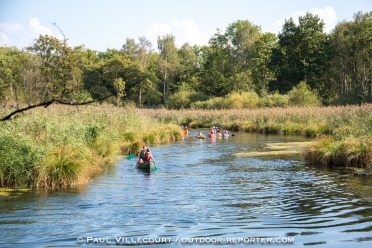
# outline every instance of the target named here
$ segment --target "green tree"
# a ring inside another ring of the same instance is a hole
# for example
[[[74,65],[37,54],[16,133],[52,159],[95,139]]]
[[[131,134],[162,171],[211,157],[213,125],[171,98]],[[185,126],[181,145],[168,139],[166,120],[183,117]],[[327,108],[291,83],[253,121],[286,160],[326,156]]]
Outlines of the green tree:
[[[200,74],[202,85],[203,83],[205,93],[210,95],[223,96],[233,91],[240,91],[240,92],[253,90],[251,66],[250,64],[254,53],[254,45],[261,35],[259,26],[254,25],[247,20],[238,20],[228,26],[225,33],[223,33],[218,29],[216,34],[210,39],[208,48],[204,48],[202,53],[203,59],[202,69]]]
[[[27,49],[35,54],[39,59],[41,63],[39,67],[40,74],[44,77],[46,82],[43,94],[43,99],[45,100],[55,98],[66,100],[71,100],[71,96],[82,88],[81,77],[82,70],[79,56],[71,47],[67,46],[66,41],[62,41],[52,36],[44,35],[46,36],[39,36],[39,38],[35,40],[34,44]]]
[[[116,78],[113,83],[114,88],[116,92],[117,98],[117,105],[119,108],[120,104],[120,99],[123,95],[124,97],[125,81],[124,82],[122,78],[121,78]]]
[[[178,49],[175,45],[175,36],[168,34],[158,38],[157,42],[158,42],[159,57],[158,64],[158,76],[163,83],[163,103],[167,102],[166,101],[166,96],[168,91],[175,91],[177,85],[175,85],[175,76],[177,72],[179,65]]]
[[[136,87],[146,76],[141,69],[140,65],[136,62],[132,61],[129,56],[125,56],[118,54],[113,57],[103,62],[102,61],[91,67],[87,68],[84,74],[84,81],[86,90],[90,90],[91,93],[94,99],[101,98],[110,94],[115,95],[119,97],[130,94],[130,89]],[[121,92],[117,86],[115,83],[120,77],[125,83],[125,92]],[[118,89],[120,93],[118,95]]]
[[[299,25],[295,24],[292,18],[286,20],[281,33],[278,36],[279,40],[277,48],[274,48],[270,63],[270,68],[275,74],[276,80],[271,83],[271,90],[278,90],[282,93],[288,92],[292,87],[305,80],[312,89],[315,89],[322,93],[322,96],[326,98],[328,94],[326,80],[324,76],[327,64],[326,47],[327,35],[323,32],[324,22],[317,16],[306,12],[305,16],[299,17]]]
[[[359,103],[371,101],[372,93],[372,84],[371,80],[372,74],[372,12],[367,13],[359,12],[354,15],[354,20],[348,22],[344,21],[338,24],[331,34],[330,37],[330,46],[332,53],[332,62],[329,69],[331,81],[336,88],[340,97],[346,100],[346,103]]]
[[[37,58],[26,51],[13,47],[0,47],[0,100],[6,105],[10,100],[17,108],[20,101],[30,104],[39,100],[40,96],[40,88],[42,88],[44,83],[42,79],[38,74],[38,68],[39,64]]]
[[[256,41],[253,48],[253,52],[251,62],[252,80],[254,85],[257,92],[261,96],[265,96],[268,89],[269,82],[274,80],[274,74],[271,70],[269,66],[270,61],[272,54],[272,50],[278,46],[278,40],[275,34],[271,33],[265,33]]]
[[[177,77],[176,79],[177,83],[181,88],[182,84],[186,84],[190,86],[193,90],[199,89],[200,85],[200,83],[198,79],[199,66],[199,60],[197,55],[199,50],[199,47],[195,46],[194,47],[190,46],[187,42],[178,50],[178,55],[180,63],[177,71],[178,71]]]
[[[219,31],[211,38],[209,42],[209,46],[204,46],[200,49],[199,53],[201,57],[201,69],[200,73],[201,89],[206,95],[213,96],[223,96],[229,93],[228,86],[228,79],[233,76],[233,70],[231,69],[233,66],[233,59],[230,55],[230,47],[227,39],[225,35]]]
[[[138,94],[138,104],[142,106],[143,100],[143,95],[144,89],[150,88],[153,83],[151,80],[155,78],[153,74],[154,74],[154,70],[149,70],[150,63],[152,62],[152,57],[153,51],[151,42],[144,37],[139,37],[137,44],[134,39],[127,39],[126,43],[122,46],[121,52],[125,55],[130,55],[133,61],[139,63],[140,66],[143,73],[147,74],[136,88],[130,89]]]

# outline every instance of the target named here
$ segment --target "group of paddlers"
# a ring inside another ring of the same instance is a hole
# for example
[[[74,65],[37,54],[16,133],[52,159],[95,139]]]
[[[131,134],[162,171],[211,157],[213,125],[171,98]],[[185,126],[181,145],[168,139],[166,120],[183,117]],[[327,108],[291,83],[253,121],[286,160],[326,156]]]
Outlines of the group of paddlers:
[[[209,132],[208,137],[216,137],[216,134],[221,135],[222,133],[224,137],[228,137],[230,134],[231,133],[227,130],[224,130],[220,127],[216,127],[214,126],[210,128]],[[200,132],[202,131],[198,131],[198,133],[196,137],[200,137],[204,135]]]
[[[153,161],[154,161],[154,157],[153,159],[152,155],[150,151],[150,148],[145,145],[144,145],[142,150],[141,150],[135,154],[139,157],[139,161],[137,162],[141,163],[148,162],[152,160]]]
[[[221,134],[223,133],[225,135],[229,135],[230,133],[229,131],[225,129],[223,132],[223,129],[220,127],[213,126],[212,128],[211,126],[209,133],[212,134],[217,134],[217,133]]]
[[[230,132],[227,131],[229,130],[226,130],[222,131],[224,130],[220,127],[214,126],[210,128],[210,133],[215,133],[213,134],[220,133],[225,133],[229,134]]]

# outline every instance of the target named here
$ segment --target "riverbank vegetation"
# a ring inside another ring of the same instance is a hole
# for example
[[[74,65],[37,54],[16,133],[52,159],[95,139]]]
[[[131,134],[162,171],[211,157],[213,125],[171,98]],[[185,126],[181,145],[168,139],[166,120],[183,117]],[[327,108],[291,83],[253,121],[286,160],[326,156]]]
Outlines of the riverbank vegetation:
[[[29,111],[10,121],[0,122],[0,187],[19,187],[54,188],[86,184],[93,175],[118,160],[120,155],[127,155],[136,151],[145,143],[150,144],[168,143],[183,138],[179,124],[188,125],[189,128],[207,128],[211,126],[220,126],[233,132],[238,131],[294,135],[301,135],[317,138],[304,149],[304,158],[317,164],[342,166],[365,167],[370,166],[372,155],[372,104],[367,104],[360,106],[267,108],[253,109],[198,110],[194,109],[180,110],[121,108],[104,105],[76,107],[69,107],[57,105]]]
[[[154,118],[163,123],[181,123],[192,128],[196,128],[216,126],[220,126],[231,131],[238,131],[283,134],[294,134],[307,136],[316,138],[314,143],[305,148],[304,153],[305,159],[318,164],[343,166],[366,167],[371,164],[372,154],[372,104],[366,104],[361,106],[305,107],[272,108],[252,109],[199,110],[171,110],[159,109],[155,110],[141,109],[142,114]]]
[[[93,175],[118,160],[120,155],[127,155],[139,151],[143,144],[155,144],[166,143],[184,138],[178,125],[169,124],[165,125],[160,123],[153,119],[140,115],[134,110],[113,107],[93,106],[76,107],[56,106],[28,111],[24,116],[5,122],[0,122],[0,187],[21,187],[52,188],[73,186],[81,184],[86,184]]]

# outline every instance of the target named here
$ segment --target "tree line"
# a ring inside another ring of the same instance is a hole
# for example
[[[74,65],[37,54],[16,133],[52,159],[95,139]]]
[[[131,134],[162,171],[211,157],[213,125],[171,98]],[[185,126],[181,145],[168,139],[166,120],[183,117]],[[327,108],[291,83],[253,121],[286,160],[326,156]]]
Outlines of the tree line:
[[[108,49],[103,52],[90,49],[83,46],[70,47],[66,38],[62,40],[47,35],[41,36],[30,46],[22,49],[4,46],[0,47],[0,101],[3,106],[25,104],[32,106],[53,100],[65,103],[77,104],[102,99],[115,105],[130,104],[138,106],[157,106],[161,105],[172,108],[203,106],[202,102],[237,94],[253,93],[262,99],[287,94],[295,89],[306,89],[318,98],[323,105],[354,104],[372,102],[372,11],[367,13],[359,12],[355,14],[352,21],[342,21],[328,34],[324,32],[324,23],[318,16],[308,13],[298,18],[298,24],[291,18],[285,22],[279,34],[263,33],[260,27],[247,20],[239,20],[228,25],[225,31],[219,30],[210,38],[208,46],[195,46],[186,43],[178,49],[175,44],[176,37],[170,34],[158,37],[156,50],[146,37],[139,37],[138,40],[127,38],[121,49]]]

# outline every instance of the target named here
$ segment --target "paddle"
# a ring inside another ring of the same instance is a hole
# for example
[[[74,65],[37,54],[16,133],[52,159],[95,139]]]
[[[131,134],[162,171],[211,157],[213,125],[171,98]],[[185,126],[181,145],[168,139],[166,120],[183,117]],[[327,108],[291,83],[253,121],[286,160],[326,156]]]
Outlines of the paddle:
[[[154,163],[155,167],[155,171],[157,171],[159,169],[156,165],[156,163],[153,157],[152,156],[152,160]]]
[[[137,155],[135,154],[131,154],[127,156],[128,161],[129,160],[135,157]]]

